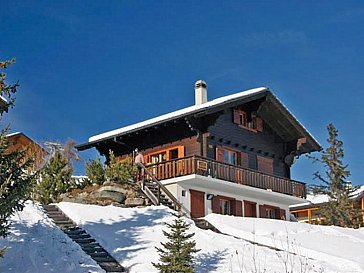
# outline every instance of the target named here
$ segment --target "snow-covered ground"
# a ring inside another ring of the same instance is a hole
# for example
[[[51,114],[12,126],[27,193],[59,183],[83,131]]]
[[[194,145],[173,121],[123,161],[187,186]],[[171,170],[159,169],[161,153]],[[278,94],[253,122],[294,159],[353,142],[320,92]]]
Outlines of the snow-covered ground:
[[[0,272],[29,273],[58,272],[71,273],[104,272],[90,257],[83,252],[81,248],[70,239],[60,230],[53,224],[38,205],[28,202],[24,210],[11,218],[13,222],[9,236],[5,239],[0,239],[0,248],[6,246],[7,250],[3,259],[0,258]]]
[[[205,218],[229,236],[199,229],[192,224],[190,231],[195,233],[196,247],[202,250],[197,254],[196,265],[196,272],[265,272],[274,273],[293,272],[297,273],[322,272],[364,272],[364,229],[358,230],[316,226],[263,219],[254,219],[217,215],[210,215]],[[67,215],[84,228],[94,237],[124,266],[131,272],[156,272],[151,263],[159,261],[155,247],[165,240],[162,230],[166,228],[165,223],[173,220],[169,209],[163,206],[154,206],[143,208],[120,208],[112,206],[103,207],[62,202],[58,205]],[[25,210],[14,218],[15,224],[8,239],[0,241],[0,246],[5,244],[10,247],[4,260],[0,260],[0,272],[89,272],[103,272],[81,250],[78,246],[57,230],[36,205],[28,204]],[[263,245],[252,244],[243,239],[255,241]],[[287,250],[278,251],[265,246]]]

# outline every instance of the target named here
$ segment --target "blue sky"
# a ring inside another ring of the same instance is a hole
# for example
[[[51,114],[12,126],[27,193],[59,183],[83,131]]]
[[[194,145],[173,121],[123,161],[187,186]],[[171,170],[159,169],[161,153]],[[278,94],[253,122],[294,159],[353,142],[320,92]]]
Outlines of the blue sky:
[[[18,94],[17,105],[1,122],[11,123],[12,131],[22,131],[38,142],[49,140],[65,142],[70,137],[78,143],[86,142],[90,136],[188,106],[194,103],[194,81],[204,79],[208,85],[208,97],[211,99],[255,87],[265,86],[270,88],[322,144],[326,145],[326,125],[332,121],[339,130],[340,138],[344,141],[345,159],[352,173],[352,179],[355,184],[364,184],[364,171],[362,157],[363,114],[364,57],[364,3],[356,1],[265,1],[21,1],[0,1],[0,60],[17,57],[17,63],[7,71],[9,81],[19,80],[21,87]],[[293,168],[293,178],[312,184],[312,173],[320,168],[302,157]],[[84,158],[95,157],[95,150],[81,153]]]

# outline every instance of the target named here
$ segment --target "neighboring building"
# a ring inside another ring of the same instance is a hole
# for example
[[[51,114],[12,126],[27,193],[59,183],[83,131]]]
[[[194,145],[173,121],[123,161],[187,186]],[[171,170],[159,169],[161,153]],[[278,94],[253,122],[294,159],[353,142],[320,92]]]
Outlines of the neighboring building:
[[[34,161],[34,166],[32,169],[33,171],[39,169],[44,163],[44,157],[46,156],[47,152],[38,144],[30,138],[23,133],[21,132],[16,132],[7,135],[9,142],[9,146],[8,151],[11,152],[22,149],[27,149],[26,152],[26,159],[31,157]]]
[[[77,146],[80,151],[94,147],[108,159],[109,149],[121,158],[132,155],[133,148],[138,148],[144,155],[148,172],[163,184],[194,218],[202,217],[210,212],[241,216],[289,219],[289,205],[305,202],[306,189],[305,184],[291,179],[290,168],[296,156],[320,150],[320,145],[277,98],[266,88],[258,88],[207,101],[207,87],[205,82],[197,81],[195,85],[195,105],[138,123],[91,137],[88,143]]]
[[[322,206],[328,203],[329,199],[327,195],[318,194],[318,195],[309,194],[307,197],[308,202],[301,204],[294,205],[290,206],[290,211],[296,218],[300,222],[312,224],[320,224],[322,220],[320,209]],[[364,185],[357,190],[353,194],[352,198],[354,201],[354,207],[362,211],[362,220],[364,224]]]

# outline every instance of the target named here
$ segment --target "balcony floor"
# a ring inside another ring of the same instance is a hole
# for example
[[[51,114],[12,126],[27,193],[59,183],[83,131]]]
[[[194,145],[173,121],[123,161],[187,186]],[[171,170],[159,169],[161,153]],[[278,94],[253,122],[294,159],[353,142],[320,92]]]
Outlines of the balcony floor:
[[[307,203],[307,200],[305,199],[280,193],[269,191],[262,189],[244,185],[218,179],[210,177],[201,176],[201,175],[192,174],[188,175],[164,180],[160,181],[165,185],[176,184],[176,183],[182,186],[187,185],[191,187],[205,188],[226,193],[248,196],[249,198],[254,199],[266,200],[267,202],[271,202],[278,203],[290,206],[296,204]]]

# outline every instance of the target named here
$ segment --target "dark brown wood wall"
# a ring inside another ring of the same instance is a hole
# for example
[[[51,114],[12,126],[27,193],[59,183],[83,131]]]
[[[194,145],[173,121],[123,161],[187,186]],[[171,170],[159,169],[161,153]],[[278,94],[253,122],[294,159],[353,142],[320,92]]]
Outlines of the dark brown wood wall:
[[[207,156],[212,157],[216,159],[212,152],[212,147],[223,146],[236,150],[244,152],[248,155],[248,167],[252,169],[257,169],[257,155],[273,159],[273,174],[290,178],[285,163],[284,165],[285,147],[285,142],[264,123],[264,127],[263,132],[254,132],[250,130],[242,128],[233,122],[233,110],[229,109],[216,120],[215,124],[209,127],[208,130],[209,136],[207,140]]]
[[[186,157],[196,155],[200,155],[200,144],[201,143],[197,142],[197,138],[196,136],[194,137],[187,138],[177,141],[176,141],[162,145],[151,148],[150,149],[142,150],[143,155],[160,151],[174,147],[179,146],[184,146],[185,148],[185,155]]]

